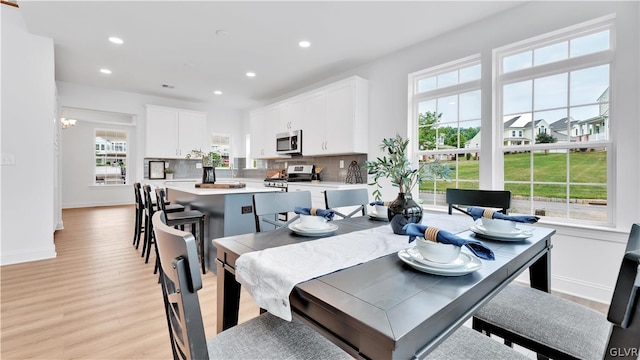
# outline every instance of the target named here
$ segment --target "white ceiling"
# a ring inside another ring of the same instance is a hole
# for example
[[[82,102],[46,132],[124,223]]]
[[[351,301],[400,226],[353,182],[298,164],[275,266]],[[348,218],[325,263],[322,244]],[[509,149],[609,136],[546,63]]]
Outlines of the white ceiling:
[[[374,1],[287,1],[283,2],[209,1],[18,1],[27,27],[31,33],[52,38],[55,44],[56,80],[190,101],[205,102],[232,108],[247,108],[353,68],[417,43],[512,7],[520,5],[521,1],[392,1],[388,2]],[[107,40],[110,35],[124,39],[124,45],[114,45]],[[303,39],[311,41],[311,47],[303,49],[296,44]],[[113,70],[111,75],[99,74],[100,67]],[[246,78],[246,71],[256,72],[256,78]],[[222,95],[213,95],[214,89],[223,91]],[[173,89],[162,88],[162,84],[173,85]],[[217,30],[223,30],[227,35],[216,35]]]

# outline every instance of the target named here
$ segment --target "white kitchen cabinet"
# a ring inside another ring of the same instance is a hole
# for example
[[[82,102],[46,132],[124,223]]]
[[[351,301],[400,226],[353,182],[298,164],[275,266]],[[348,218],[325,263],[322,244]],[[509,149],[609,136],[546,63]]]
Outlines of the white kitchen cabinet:
[[[302,106],[301,99],[295,99],[283,102],[279,107],[279,120],[278,133],[282,133],[291,131],[300,130],[302,127]]]
[[[322,153],[326,137],[325,132],[325,92],[319,91],[303,97],[301,101],[301,113],[303,125],[302,130],[302,151],[303,155],[309,155]]]
[[[320,90],[317,97],[308,101],[312,103],[309,107],[315,110],[309,110],[305,108],[305,102],[303,99],[303,155],[308,156],[345,154],[352,153],[367,153],[368,125],[367,106],[368,82],[360,77],[353,77],[348,79],[328,86]]]
[[[206,125],[206,114],[201,112],[164,107],[151,105],[147,105],[146,140],[146,157],[153,158],[184,158],[192,149],[208,149],[205,139]]]
[[[280,127],[281,125],[281,105],[273,105],[251,112],[250,117],[250,140],[251,138],[250,151],[251,157],[255,159],[266,159],[289,158],[291,156],[277,154],[276,147],[276,134],[288,131]]]

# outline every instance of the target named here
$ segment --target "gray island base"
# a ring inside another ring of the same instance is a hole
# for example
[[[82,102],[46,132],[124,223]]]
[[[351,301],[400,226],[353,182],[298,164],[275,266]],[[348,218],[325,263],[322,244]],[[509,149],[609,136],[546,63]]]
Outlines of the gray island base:
[[[172,203],[182,204],[188,209],[198,210],[205,213],[205,257],[205,264],[207,269],[216,274],[216,249],[212,243],[212,239],[255,232],[255,224],[252,198],[255,193],[279,191],[272,188],[252,187],[225,189],[218,189],[196,188],[193,183],[166,184],[168,200]]]

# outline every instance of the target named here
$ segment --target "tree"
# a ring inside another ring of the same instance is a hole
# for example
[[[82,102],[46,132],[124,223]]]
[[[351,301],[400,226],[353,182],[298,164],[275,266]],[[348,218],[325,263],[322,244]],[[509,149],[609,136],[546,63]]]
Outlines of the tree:
[[[558,140],[554,137],[546,133],[539,133],[536,137],[535,141],[537,142],[535,143],[554,143]]]
[[[419,129],[418,127],[419,132],[418,145],[420,150],[431,150],[436,148],[436,128],[443,114],[428,111],[427,112],[419,114],[418,123]]]

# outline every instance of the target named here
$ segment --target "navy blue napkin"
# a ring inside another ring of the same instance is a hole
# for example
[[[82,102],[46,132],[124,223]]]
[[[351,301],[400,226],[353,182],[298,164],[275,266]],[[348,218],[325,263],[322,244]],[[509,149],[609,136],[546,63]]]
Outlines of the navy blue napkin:
[[[539,217],[531,215],[524,215],[512,216],[506,215],[497,211],[493,212],[493,219],[497,219],[508,220],[521,223],[530,223],[528,224],[536,223],[539,219]],[[477,207],[468,207],[467,212],[472,216],[474,220],[481,218],[485,209]]]
[[[376,201],[374,201],[368,204],[371,206],[379,205],[384,206],[388,206],[390,202]]]
[[[328,221],[332,220],[335,214],[334,210],[329,209],[325,210],[326,209],[316,209],[316,216],[321,216]],[[311,215],[311,208],[307,208],[295,206],[294,211],[296,214],[307,215]]]
[[[483,245],[480,241],[474,240],[465,240],[449,232],[442,230],[440,230],[437,235],[437,241],[446,244],[451,244],[462,247],[463,246],[467,247],[473,254],[482,259],[489,260],[495,260],[495,256],[492,250]],[[409,243],[413,242],[417,236],[424,237],[424,233],[427,228],[427,225],[410,223],[405,225],[403,229],[408,236],[409,234]]]

